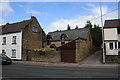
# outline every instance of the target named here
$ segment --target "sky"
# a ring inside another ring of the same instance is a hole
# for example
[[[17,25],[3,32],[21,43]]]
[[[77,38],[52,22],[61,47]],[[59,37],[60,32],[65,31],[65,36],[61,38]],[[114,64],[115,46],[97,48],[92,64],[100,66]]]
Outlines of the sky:
[[[43,29],[46,33],[58,30],[66,30],[68,23],[71,27],[71,29],[74,29],[77,24],[79,28],[83,28],[85,25],[87,20],[90,20],[93,25],[96,24],[100,26],[101,26],[100,17],[100,6],[99,2],[0,2],[0,16],[1,14],[0,21],[0,25],[3,25],[7,23],[7,22],[10,23],[21,22],[19,21],[27,20],[31,18],[31,15],[36,17],[40,24]],[[103,20],[113,19],[117,19],[118,17],[118,2],[102,2],[102,8]]]

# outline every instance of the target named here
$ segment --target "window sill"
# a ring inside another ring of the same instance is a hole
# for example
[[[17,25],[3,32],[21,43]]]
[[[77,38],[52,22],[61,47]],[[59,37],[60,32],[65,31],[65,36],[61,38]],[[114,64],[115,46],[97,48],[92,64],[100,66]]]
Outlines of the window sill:
[[[1,45],[5,45],[7,44],[3,44]]]
[[[12,43],[12,45],[16,44],[18,43]]]
[[[39,33],[37,32],[31,31],[34,33]]]
[[[17,58],[12,56],[11,56],[11,58]]]

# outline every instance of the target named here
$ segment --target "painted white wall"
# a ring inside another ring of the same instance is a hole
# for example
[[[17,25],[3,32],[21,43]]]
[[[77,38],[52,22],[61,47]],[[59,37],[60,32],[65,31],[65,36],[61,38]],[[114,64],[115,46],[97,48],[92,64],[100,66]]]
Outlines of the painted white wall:
[[[112,43],[110,42],[105,42],[106,48],[106,55],[118,55],[118,42],[117,45],[117,49],[115,49],[115,43],[113,42],[112,41],[113,45],[113,49],[111,51],[109,43]]]
[[[0,35],[1,42],[2,42],[2,38],[5,37],[6,37],[6,45],[2,45],[2,43],[0,43],[0,46],[2,46],[2,50],[1,51],[4,49],[6,51],[6,55],[11,58],[12,54],[12,49],[16,49],[16,58],[12,58],[12,59],[16,59],[21,60],[22,50],[22,30],[21,32],[13,33],[8,34]],[[18,44],[12,44],[12,37],[15,36],[16,36],[16,43]]]
[[[104,31],[104,40],[118,40],[117,28],[105,28]]]

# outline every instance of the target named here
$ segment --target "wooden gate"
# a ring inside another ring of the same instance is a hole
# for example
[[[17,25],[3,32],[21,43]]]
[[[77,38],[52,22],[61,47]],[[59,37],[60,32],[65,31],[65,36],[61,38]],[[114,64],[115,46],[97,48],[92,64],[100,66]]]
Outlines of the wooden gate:
[[[31,50],[27,50],[26,52],[27,56],[26,57],[26,61],[31,61]]]
[[[75,40],[73,41],[68,43],[63,45],[63,46],[60,47],[61,51],[61,62],[68,62],[75,63],[76,61],[76,47]]]

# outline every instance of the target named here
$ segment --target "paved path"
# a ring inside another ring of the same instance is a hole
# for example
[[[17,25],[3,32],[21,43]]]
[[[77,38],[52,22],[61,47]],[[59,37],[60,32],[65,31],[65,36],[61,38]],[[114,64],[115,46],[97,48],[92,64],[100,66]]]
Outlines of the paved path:
[[[106,64],[108,63],[103,64],[102,61],[102,51],[98,51],[93,54],[89,56],[82,61],[80,63],[79,67],[98,67],[105,68],[103,67],[110,68],[116,68],[114,67],[118,68],[118,64]]]
[[[81,63],[82,64],[103,64],[101,63],[102,61],[102,52],[100,51],[98,51],[93,54],[84,59]]]

